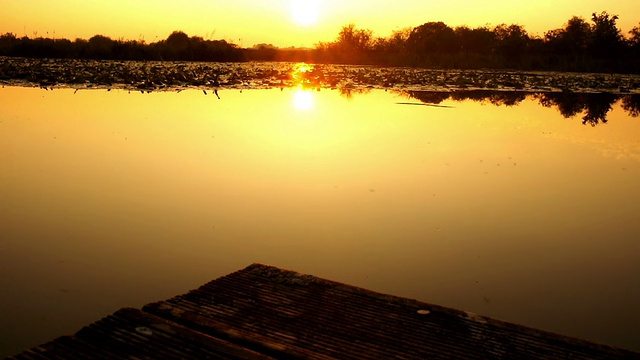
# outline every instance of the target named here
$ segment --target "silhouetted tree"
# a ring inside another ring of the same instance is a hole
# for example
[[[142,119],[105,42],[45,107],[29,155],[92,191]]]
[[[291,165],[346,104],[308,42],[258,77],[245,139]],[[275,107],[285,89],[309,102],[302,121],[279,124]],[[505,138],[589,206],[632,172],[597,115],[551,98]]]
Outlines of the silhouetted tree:
[[[582,69],[586,65],[584,64],[587,48],[591,38],[591,26],[582,18],[574,16],[565,24],[564,28],[548,31],[545,35],[545,40],[553,57],[552,62],[559,65],[561,59],[566,63],[560,64],[564,67],[572,66],[577,69]]]
[[[412,30],[411,28],[403,28],[405,29],[393,31],[391,35],[387,41],[386,40],[387,46],[387,50],[393,52],[401,53],[406,51],[407,42],[411,34]]]
[[[640,46],[640,23],[639,25],[633,28],[629,31],[629,35],[630,35],[629,41],[632,46]]]
[[[617,15],[611,15],[606,12],[602,12],[599,14],[593,13],[592,15],[591,38],[589,44],[589,50],[591,55],[597,58],[612,58],[618,56],[623,46],[623,38],[621,33],[616,24],[618,17]]]
[[[373,42],[372,49],[377,63],[389,65],[391,64],[402,65],[406,64],[407,60],[407,42],[412,30],[411,28],[406,28],[401,30],[393,31],[389,38],[378,37]]]
[[[413,29],[407,41],[407,48],[415,57],[417,64],[438,65],[443,65],[443,56],[452,54],[458,50],[457,40],[453,29],[442,22],[428,22]]]
[[[154,45],[147,45],[141,40],[130,40],[128,41],[115,41],[112,50],[112,55],[114,59],[126,59],[147,60],[156,59],[159,57],[153,53]]]
[[[0,55],[3,56],[10,55],[13,48],[14,48],[18,41],[15,34],[11,33],[6,33],[0,36]]]
[[[564,28],[548,31],[545,35],[545,40],[554,46],[559,50],[573,54],[582,54],[586,49],[591,37],[591,26],[582,18],[574,16],[566,23]]]
[[[86,45],[86,49],[85,53],[86,57],[94,59],[113,59],[113,51],[115,43],[111,38],[101,35],[96,35],[91,37]]]
[[[348,50],[364,51],[370,49],[372,44],[373,36],[371,30],[356,29],[355,24],[349,24],[341,29],[338,38],[336,45],[343,50]]]
[[[336,40],[330,43],[319,43],[316,47],[325,59],[336,62],[345,63],[361,63],[370,61],[369,55],[372,53],[374,43],[373,32],[367,29],[357,29],[354,24],[348,24],[347,26],[343,26]]]
[[[454,30],[460,50],[464,52],[476,54],[490,55],[496,44],[496,37],[494,32],[490,29],[486,27],[470,28],[466,26],[460,26]]]
[[[628,45],[630,49],[631,55],[634,59],[637,59],[640,55],[640,23],[639,25],[633,28],[629,31],[629,34]]]
[[[502,24],[495,27],[494,30],[495,37],[497,41],[497,46],[496,50],[497,54],[503,58],[506,66],[516,66],[520,64],[522,60],[526,55],[528,49],[527,49],[530,39],[526,30],[520,25],[513,24],[508,26],[504,24]]]
[[[208,51],[208,57],[202,60],[213,61],[240,61],[244,59],[242,53],[237,45],[230,43],[225,40],[207,40],[206,44]]]
[[[169,35],[165,41],[166,49],[165,55],[167,59],[174,60],[192,60],[193,57],[191,51],[191,42],[189,36],[185,33],[181,31],[174,31]]]
[[[251,60],[266,61],[273,61],[278,59],[278,48],[271,44],[262,43],[254,45],[250,50],[249,48],[246,52]]]

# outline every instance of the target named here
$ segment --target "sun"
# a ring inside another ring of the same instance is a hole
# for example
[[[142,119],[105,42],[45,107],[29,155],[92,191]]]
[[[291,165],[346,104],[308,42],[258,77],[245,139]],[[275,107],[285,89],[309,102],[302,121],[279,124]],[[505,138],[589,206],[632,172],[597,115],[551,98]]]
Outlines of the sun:
[[[319,0],[291,0],[291,15],[293,20],[300,25],[306,26],[311,25],[317,22],[319,15]]]

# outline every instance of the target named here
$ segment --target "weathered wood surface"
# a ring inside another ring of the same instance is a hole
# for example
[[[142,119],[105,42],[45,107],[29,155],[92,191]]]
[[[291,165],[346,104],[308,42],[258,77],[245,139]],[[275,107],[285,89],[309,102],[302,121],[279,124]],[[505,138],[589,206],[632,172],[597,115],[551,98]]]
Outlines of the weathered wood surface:
[[[125,308],[97,322],[85,327],[73,336],[65,336],[43,345],[33,348],[14,357],[16,359],[116,359],[121,358],[152,359],[165,358],[208,359],[212,358],[227,359],[272,359],[266,356],[221,339],[209,336],[161,318],[145,313],[138,309]]]
[[[82,329],[73,336],[65,336],[17,355],[13,359],[122,358],[152,359],[165,358],[199,359],[212,358],[236,358],[385,359],[389,358],[408,359],[640,359],[639,353],[567,337],[448,308],[383,294],[264,265],[254,264],[244,269],[213,281],[182,296],[146,305],[142,310],[124,309]]]

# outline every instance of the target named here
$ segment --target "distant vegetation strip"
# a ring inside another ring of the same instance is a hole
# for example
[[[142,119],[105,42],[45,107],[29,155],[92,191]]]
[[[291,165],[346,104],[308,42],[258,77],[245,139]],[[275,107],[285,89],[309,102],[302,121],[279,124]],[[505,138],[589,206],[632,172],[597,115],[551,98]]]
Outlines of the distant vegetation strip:
[[[62,39],[18,37],[10,32],[0,36],[0,56],[43,58],[171,61],[205,61],[228,62],[253,61],[283,61],[321,63],[429,67],[452,69],[505,69],[595,72],[640,73],[640,23],[625,36],[617,26],[618,16],[603,12],[592,14],[590,21],[580,17],[572,17],[562,28],[548,31],[542,37],[530,35],[523,26],[515,24],[471,28],[466,26],[451,27],[441,22],[428,22],[419,26],[393,32],[388,38],[374,37],[372,30],[357,28],[352,24],[343,27],[334,42],[319,43],[312,49],[278,48],[269,44],[260,44],[246,49],[225,40],[207,40],[175,30],[167,39],[148,44],[141,40],[114,40],[100,34],[88,39]]]

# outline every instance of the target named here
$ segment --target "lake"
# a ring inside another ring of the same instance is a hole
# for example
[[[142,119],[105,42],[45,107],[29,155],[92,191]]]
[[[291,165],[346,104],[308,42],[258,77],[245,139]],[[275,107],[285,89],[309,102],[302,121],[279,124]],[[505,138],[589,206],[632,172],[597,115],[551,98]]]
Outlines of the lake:
[[[204,94],[202,90],[156,91],[44,89],[6,86],[0,91],[0,355],[5,356],[74,331],[123,307],[134,307],[180,294],[257,261],[382,292],[465,310],[541,329],[640,351],[640,122],[637,97],[607,94],[475,92],[444,93],[359,89],[232,89]]]

